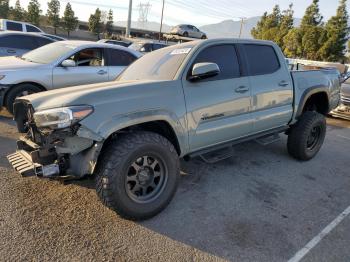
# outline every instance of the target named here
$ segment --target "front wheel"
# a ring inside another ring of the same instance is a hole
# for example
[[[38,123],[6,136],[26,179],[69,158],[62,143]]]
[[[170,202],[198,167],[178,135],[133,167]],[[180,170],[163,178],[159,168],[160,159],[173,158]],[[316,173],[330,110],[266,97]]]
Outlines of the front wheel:
[[[112,209],[125,218],[136,220],[143,220],[154,216],[160,212],[168,205],[176,191],[180,172],[178,155],[173,145],[164,137],[155,133],[149,132],[134,132],[136,133],[127,134],[117,139],[112,141],[103,154],[97,170],[96,179],[96,187],[97,193],[104,204]]]
[[[287,145],[289,154],[295,158],[304,161],[312,159],[319,151],[324,141],[326,133],[326,121],[324,116],[314,111],[306,111],[300,118],[296,124],[292,127],[288,136],[288,140]]]

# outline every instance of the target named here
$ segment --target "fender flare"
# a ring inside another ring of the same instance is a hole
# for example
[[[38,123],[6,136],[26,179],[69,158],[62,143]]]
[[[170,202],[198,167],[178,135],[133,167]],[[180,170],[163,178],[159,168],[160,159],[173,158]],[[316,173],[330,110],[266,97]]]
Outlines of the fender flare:
[[[189,151],[188,136],[185,127],[185,122],[183,119],[182,121],[173,113],[166,110],[160,109],[150,109],[150,110],[135,112],[123,115],[117,115],[113,117],[102,123],[98,127],[97,133],[102,137],[106,139],[118,131],[123,129],[141,124],[158,121],[166,121],[173,130],[175,134],[181,151],[181,155],[185,154]]]

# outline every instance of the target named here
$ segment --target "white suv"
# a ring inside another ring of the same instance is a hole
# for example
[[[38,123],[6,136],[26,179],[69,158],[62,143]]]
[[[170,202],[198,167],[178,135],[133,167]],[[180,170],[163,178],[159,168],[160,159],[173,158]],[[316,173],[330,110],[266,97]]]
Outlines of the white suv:
[[[16,31],[27,32],[40,33],[44,33],[41,29],[33,25],[28,23],[15,21],[11,20],[4,19],[0,19],[0,30],[6,31],[4,30]]]

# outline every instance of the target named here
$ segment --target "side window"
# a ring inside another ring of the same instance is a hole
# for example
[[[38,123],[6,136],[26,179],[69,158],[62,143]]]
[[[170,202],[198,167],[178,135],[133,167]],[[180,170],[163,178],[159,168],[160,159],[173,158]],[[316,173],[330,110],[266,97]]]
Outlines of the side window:
[[[26,28],[27,32],[42,32],[37,28],[35,27],[30,25],[26,25]]]
[[[38,47],[38,46],[34,38],[30,36],[22,35],[9,35],[1,38],[0,45],[2,47],[12,48],[21,49],[32,50]]]
[[[152,48],[152,44],[147,43],[143,45],[144,51],[142,52],[149,52],[153,51]]]
[[[215,46],[212,46],[205,49],[199,53],[194,62],[193,65],[197,63],[208,62],[215,63],[219,66],[220,70],[220,74],[214,77],[206,79],[206,81],[220,80],[240,77],[240,69],[236,51],[234,45],[219,45]]]
[[[38,43],[39,47],[52,43],[53,41],[49,39],[38,37],[36,39]]]
[[[108,49],[108,66],[128,66],[136,60],[137,58],[135,57],[131,54],[125,51],[114,49]]]
[[[17,31],[21,31],[23,30],[22,25],[23,24],[19,23],[7,21],[6,23],[7,27],[7,30]]]
[[[248,67],[249,67],[250,75],[258,75],[271,74],[277,71],[280,67],[279,59],[278,58],[273,47],[268,45],[249,44],[245,44],[244,46],[247,59]]]
[[[153,46],[153,50],[157,50],[166,47],[164,45],[158,44],[154,44]]]
[[[103,66],[104,64],[103,57],[103,53],[102,49],[96,48],[93,48],[89,49],[85,49],[80,51],[76,53],[70,57],[68,58],[75,61],[77,66]]]

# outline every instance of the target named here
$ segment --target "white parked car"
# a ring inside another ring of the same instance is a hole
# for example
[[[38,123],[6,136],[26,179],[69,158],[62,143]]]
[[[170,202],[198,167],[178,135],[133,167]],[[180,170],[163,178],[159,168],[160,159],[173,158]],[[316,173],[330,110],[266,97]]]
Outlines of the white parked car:
[[[60,41],[38,48],[19,57],[0,57],[0,107],[5,106],[11,114],[13,110],[13,103],[16,97],[57,88],[111,81],[115,80],[122,71],[142,55],[140,52],[120,46],[87,41]]]
[[[175,35],[179,35],[179,36],[195,38],[202,39],[206,39],[207,37],[205,33],[201,31],[196,27],[192,25],[183,24],[181,25],[176,26],[171,30],[170,34]]]
[[[5,31],[7,30],[12,31],[28,32],[39,33],[44,33],[41,29],[29,23],[16,21],[5,19],[0,19],[0,30]]]

